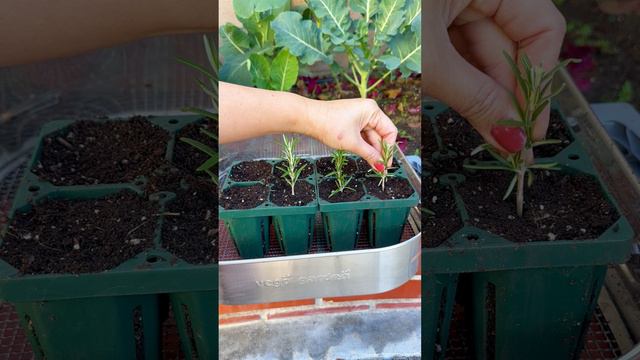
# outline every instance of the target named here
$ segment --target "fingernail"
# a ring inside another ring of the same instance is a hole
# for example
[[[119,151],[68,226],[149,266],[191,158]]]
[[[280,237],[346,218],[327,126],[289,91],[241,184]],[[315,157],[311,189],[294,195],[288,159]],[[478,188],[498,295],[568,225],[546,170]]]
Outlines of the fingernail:
[[[374,165],[375,170],[379,172],[383,172],[385,169],[385,167],[382,161],[377,161]]]
[[[524,132],[521,128],[514,127],[498,126],[494,126],[491,130],[491,134],[498,144],[499,144],[506,150],[511,153],[515,153],[522,150],[526,142],[526,136]]]

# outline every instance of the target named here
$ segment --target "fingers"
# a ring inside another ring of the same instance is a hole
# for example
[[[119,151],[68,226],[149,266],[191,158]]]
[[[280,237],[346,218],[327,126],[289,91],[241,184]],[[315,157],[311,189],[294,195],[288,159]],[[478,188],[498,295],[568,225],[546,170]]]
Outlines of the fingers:
[[[497,120],[515,118],[515,112],[511,105],[509,94],[501,85],[489,76],[470,64],[458,53],[450,42],[446,27],[442,21],[438,22],[434,19],[435,24],[430,27],[430,31],[424,34],[423,45],[427,47],[423,57],[423,76],[429,80],[424,82],[426,94],[434,97],[448,104],[468,120],[487,142],[502,152],[507,151],[495,141],[491,135],[491,129]]]
[[[362,126],[362,131],[371,130],[373,131],[388,144],[395,144],[398,132],[397,128],[388,116],[380,109],[375,101],[367,98],[366,103],[366,108],[364,122]]]
[[[350,149],[350,151],[357,155],[361,157],[373,168],[374,168],[376,162],[380,162],[381,157],[380,151],[376,149],[369,143],[363,138],[360,138],[360,140],[353,149]]]
[[[535,1],[521,0],[513,0],[507,4],[504,1],[494,16],[495,21],[514,42],[518,44],[517,53],[517,59],[521,58],[523,54],[527,54],[534,66],[542,65],[545,70],[549,70],[555,66],[557,62],[566,30],[566,23],[564,17],[550,0]],[[548,108],[537,118],[534,130],[534,137],[539,140],[544,138],[548,127],[550,110]]]

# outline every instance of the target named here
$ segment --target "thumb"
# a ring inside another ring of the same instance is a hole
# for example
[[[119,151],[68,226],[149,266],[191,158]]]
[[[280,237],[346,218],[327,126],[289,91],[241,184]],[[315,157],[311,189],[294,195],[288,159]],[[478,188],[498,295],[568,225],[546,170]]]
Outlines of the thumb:
[[[508,92],[493,79],[469,63],[461,56],[450,42],[446,27],[444,28],[422,34],[430,38],[422,41],[427,46],[423,69],[424,76],[427,80],[423,82],[427,94],[444,102],[465,117],[487,142],[502,152],[508,152],[494,138],[491,133],[496,121],[506,119],[515,119],[515,113],[511,105],[511,100]]]

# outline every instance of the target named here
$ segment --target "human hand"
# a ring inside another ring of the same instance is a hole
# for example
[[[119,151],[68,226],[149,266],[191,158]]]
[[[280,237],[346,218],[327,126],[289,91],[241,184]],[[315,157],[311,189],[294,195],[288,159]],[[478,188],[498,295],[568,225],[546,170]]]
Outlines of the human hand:
[[[345,100],[324,101],[310,100],[308,116],[308,127],[306,133],[333,148],[347,151],[359,155],[373,167],[380,162],[382,149],[380,143],[381,139],[394,147],[398,131],[396,127],[386,114],[380,109],[375,101],[371,99],[343,99]]]
[[[534,65],[541,65],[547,70],[551,69],[557,62],[565,32],[565,20],[550,0],[429,0],[424,3],[423,45],[427,48],[423,57],[423,90],[428,94],[448,104],[466,118],[488,143],[506,154],[522,134],[513,128],[502,129],[494,124],[502,119],[518,119],[509,92],[515,93],[518,100],[522,102],[522,95],[517,88],[515,79],[508,64],[503,55],[505,51],[516,60],[525,52]],[[534,132],[536,140],[544,139],[548,127],[550,110],[546,108],[536,121]]]

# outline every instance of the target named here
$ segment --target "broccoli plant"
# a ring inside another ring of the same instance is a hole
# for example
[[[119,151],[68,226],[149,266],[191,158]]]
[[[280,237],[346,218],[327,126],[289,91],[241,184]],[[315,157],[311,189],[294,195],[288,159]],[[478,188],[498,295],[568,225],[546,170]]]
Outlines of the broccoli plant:
[[[388,178],[394,177],[394,174],[388,172],[394,168],[390,164],[391,164],[396,150],[395,146],[387,143],[382,139],[380,140],[381,152],[381,160],[374,164],[374,169],[369,170],[373,172],[373,174],[369,176],[375,177],[380,179],[378,185],[381,187],[382,191],[385,191],[385,185]]]
[[[271,24],[274,31],[276,44],[288,49],[302,64],[311,65],[320,61],[329,65],[333,73],[344,77],[357,88],[361,97],[366,98],[368,92],[374,89],[385,79],[399,70],[404,77],[421,72],[420,56],[421,46],[420,32],[421,20],[421,0],[353,0],[348,2],[341,0],[308,0],[309,11],[304,12],[314,14],[308,18],[297,12],[287,11],[280,13]],[[349,62],[348,69],[341,68],[335,61],[335,54],[345,54]],[[376,82],[370,85],[369,80],[372,74],[378,72],[383,73]],[[356,20],[351,17],[352,12],[360,15]]]
[[[525,180],[530,187],[534,179],[532,170],[536,169],[553,170],[559,170],[557,163],[535,163],[535,159],[530,159],[533,147],[559,143],[559,140],[551,139],[536,141],[534,137],[535,121],[539,116],[550,104],[551,99],[564,89],[564,84],[557,89],[552,90],[551,86],[554,75],[573,60],[566,60],[558,64],[551,70],[547,72],[540,66],[533,66],[525,53],[521,57],[520,66],[505,52],[505,57],[512,70],[522,95],[522,105],[515,94],[511,93],[514,107],[517,111],[519,119],[502,120],[497,122],[497,126],[492,129],[491,133],[496,139],[510,154],[505,157],[501,156],[497,150],[488,144],[481,145],[473,151],[472,156],[485,150],[497,160],[498,164],[466,164],[465,168],[484,170],[503,170],[514,174],[502,200],[506,200],[516,189],[516,200],[517,212],[520,217],[523,213]]]
[[[207,67],[202,66],[185,59],[177,59],[182,63],[194,69],[206,78],[206,82],[199,79],[197,80],[200,87],[210,98],[211,102],[211,110],[207,110],[198,108],[187,108],[183,110],[198,114],[208,119],[212,122],[217,121],[218,105],[218,73],[219,63],[215,43],[204,36],[204,46],[208,61]],[[211,140],[211,146],[196,140],[187,138],[182,138],[179,140],[192,146],[208,156],[207,160],[197,168],[197,172],[203,172],[210,176],[211,180],[216,184],[218,183],[218,177],[215,169],[218,163],[218,154],[215,149],[215,145],[217,141],[217,135],[203,127],[199,130]]]
[[[333,196],[346,190],[356,190],[348,186],[352,179],[352,177],[346,177],[343,171],[344,166],[346,165],[348,160],[346,156],[346,152],[343,150],[337,150],[332,153],[332,162],[334,165],[334,171],[330,172],[327,176],[334,176],[336,180],[336,189],[330,193],[329,197],[333,197]]]
[[[301,160],[295,153],[296,148],[300,138],[293,138],[289,139],[283,134],[282,153],[282,159],[285,165],[276,167],[282,172],[282,178],[291,186],[291,195],[295,195],[295,186],[302,172],[306,166],[306,164],[299,166],[300,160]]]
[[[288,91],[297,81],[299,66],[297,58],[288,51],[275,45],[274,38],[274,33],[270,25],[271,21],[289,7],[289,0],[234,0],[233,5],[236,17],[244,27],[240,28],[232,24],[226,24],[220,28],[221,46],[221,55],[223,59],[223,63],[220,73],[222,80],[243,85],[251,85],[261,88],[273,90]]]

